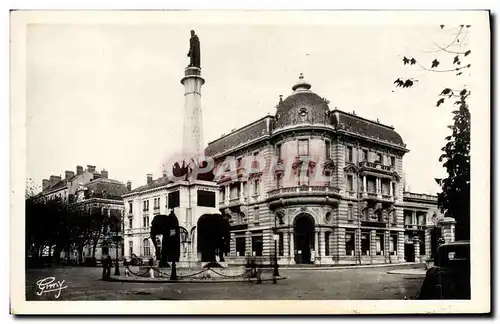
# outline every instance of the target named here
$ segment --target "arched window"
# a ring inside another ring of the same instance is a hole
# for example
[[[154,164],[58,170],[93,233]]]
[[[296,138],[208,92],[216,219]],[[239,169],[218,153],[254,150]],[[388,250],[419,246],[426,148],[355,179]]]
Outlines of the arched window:
[[[148,257],[149,256],[151,255],[150,250],[150,245],[149,238],[147,238],[143,240],[143,252],[144,256]]]

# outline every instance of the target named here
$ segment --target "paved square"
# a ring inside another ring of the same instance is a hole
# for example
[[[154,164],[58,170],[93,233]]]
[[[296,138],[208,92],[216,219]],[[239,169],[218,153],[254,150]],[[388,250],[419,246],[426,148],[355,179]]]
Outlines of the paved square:
[[[61,268],[28,270],[26,278],[26,294],[27,300],[209,300],[253,300],[300,300],[323,299],[351,300],[360,299],[403,299],[417,294],[423,279],[422,275],[389,274],[388,272],[398,267],[369,268],[296,270],[292,269],[280,269],[280,274],[288,278],[280,281],[276,284],[268,283],[257,284],[244,282],[236,283],[135,283],[110,282],[101,281],[101,268]],[[47,277],[55,277],[57,282],[64,280],[66,288],[62,290],[59,297],[55,298],[56,292],[47,292],[38,297],[37,281]]]

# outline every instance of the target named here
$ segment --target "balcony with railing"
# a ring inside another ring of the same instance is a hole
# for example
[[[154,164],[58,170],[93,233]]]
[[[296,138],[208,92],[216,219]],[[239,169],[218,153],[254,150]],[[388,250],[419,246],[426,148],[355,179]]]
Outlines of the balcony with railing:
[[[361,172],[365,171],[377,173],[392,174],[393,174],[395,170],[394,170],[393,166],[389,165],[385,165],[379,162],[374,162],[362,161],[359,163],[359,167]]]
[[[360,194],[360,198],[362,199],[369,200],[384,202],[394,202],[394,197],[391,195],[387,193],[378,193],[374,191],[365,191]]]
[[[403,199],[406,201],[431,201],[436,202],[437,200],[437,196],[426,194],[421,194],[408,192],[404,192],[403,195]]]
[[[295,204],[298,203],[329,203],[337,204],[341,195],[340,188],[329,186],[312,186],[302,185],[304,186],[284,187],[267,191],[267,200],[271,207],[278,204],[283,203]]]

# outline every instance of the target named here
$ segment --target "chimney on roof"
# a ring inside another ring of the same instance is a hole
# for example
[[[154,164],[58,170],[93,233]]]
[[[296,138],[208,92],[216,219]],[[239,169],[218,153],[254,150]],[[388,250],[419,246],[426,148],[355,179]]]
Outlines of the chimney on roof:
[[[87,171],[91,173],[94,173],[96,169],[96,167],[91,165],[87,165]]]
[[[151,174],[147,174],[147,184],[149,184],[153,182],[153,175]]]
[[[42,181],[42,191],[45,191],[49,186],[49,181],[50,180],[44,179]]]
[[[128,190],[131,191],[132,189],[131,184],[132,186],[131,181],[127,181],[127,184],[126,185]]]
[[[49,179],[49,186],[51,186],[51,187],[61,180],[61,177],[59,176],[51,175]]]
[[[72,171],[70,171],[66,170],[65,173],[65,180],[68,180],[74,176],[74,172]]]
[[[76,168],[76,174],[78,175],[82,175],[83,173],[83,167],[78,165]]]
[[[101,177],[104,179],[108,179],[108,171],[107,171],[103,169],[101,172]]]

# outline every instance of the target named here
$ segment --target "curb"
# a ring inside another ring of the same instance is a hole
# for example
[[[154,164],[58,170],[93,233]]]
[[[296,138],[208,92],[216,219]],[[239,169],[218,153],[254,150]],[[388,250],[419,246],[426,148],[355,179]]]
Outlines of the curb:
[[[142,279],[136,279],[114,278],[112,277],[111,279],[106,281],[117,282],[140,283],[175,283],[188,284],[211,283],[239,283],[243,282],[247,283],[252,282],[257,282],[257,279],[252,278],[244,280],[242,279],[213,280],[189,280],[191,281],[183,280],[157,279],[158,280]],[[271,282],[274,280],[271,278],[267,279],[261,279],[261,282]],[[276,278],[276,280],[284,280],[288,278],[281,276]]]
[[[280,269],[285,270],[341,270],[348,269],[371,268],[376,268],[393,267],[408,266],[425,265],[425,263],[406,262],[404,263],[382,264],[374,264],[358,265],[336,266],[327,266],[305,267],[292,267],[280,266]]]

